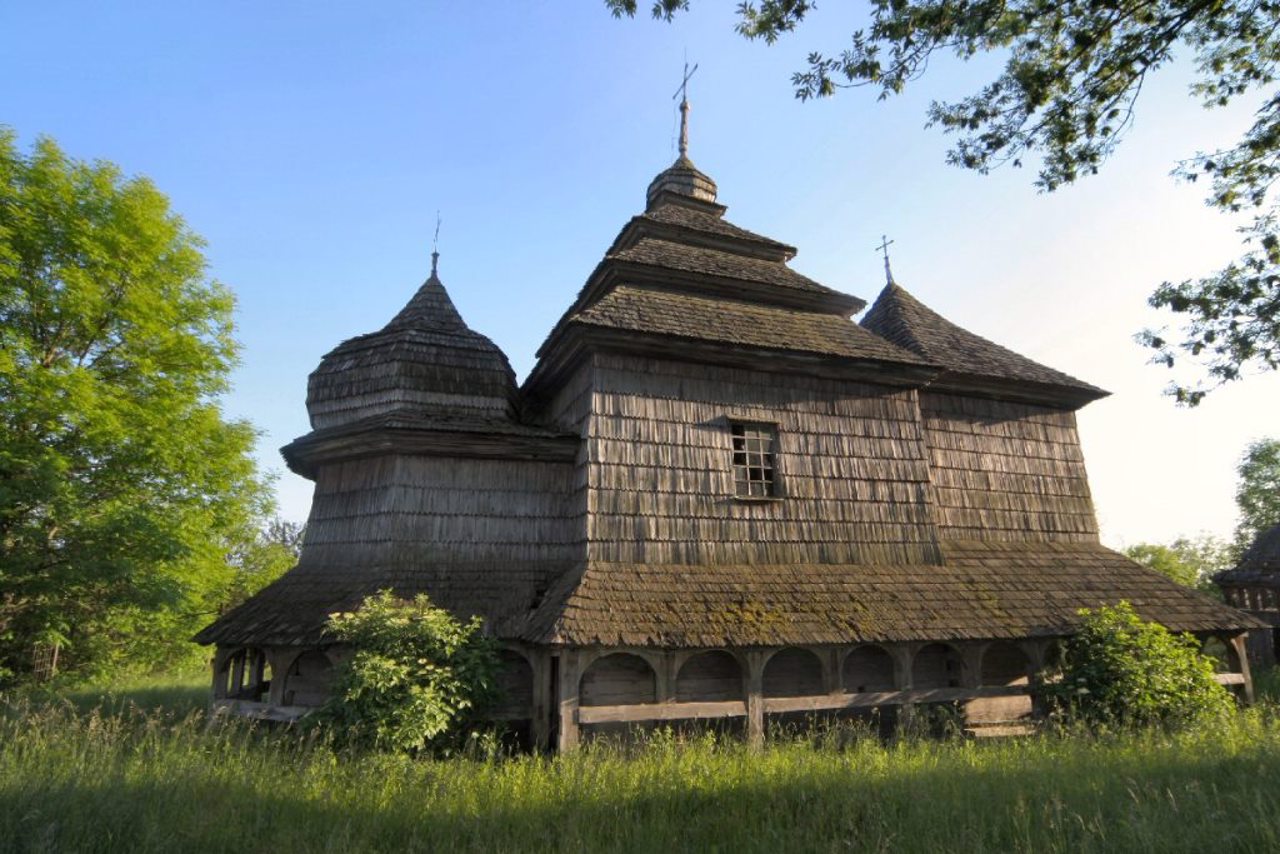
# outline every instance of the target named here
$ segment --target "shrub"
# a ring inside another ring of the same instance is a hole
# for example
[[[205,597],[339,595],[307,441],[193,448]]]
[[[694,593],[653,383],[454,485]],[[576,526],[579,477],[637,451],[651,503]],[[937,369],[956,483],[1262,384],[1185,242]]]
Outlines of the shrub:
[[[1135,726],[1151,725],[1184,726],[1223,716],[1234,707],[1230,693],[1214,680],[1214,662],[1199,652],[1199,642],[1189,634],[1174,635],[1158,623],[1143,621],[1129,603],[1123,600],[1116,606],[1078,612],[1084,619],[1078,633],[1068,641],[1064,651],[1062,681],[1049,687],[1060,718],[1091,726],[1104,725]]]
[[[498,663],[496,642],[483,634],[479,617],[463,624],[446,611],[434,606],[425,594],[405,602],[386,590],[365,599],[357,611],[331,614],[327,632],[352,648],[354,655],[337,669],[332,699],[314,716],[314,723],[329,732],[337,744],[401,752],[447,752],[458,745],[485,705],[494,698]]]

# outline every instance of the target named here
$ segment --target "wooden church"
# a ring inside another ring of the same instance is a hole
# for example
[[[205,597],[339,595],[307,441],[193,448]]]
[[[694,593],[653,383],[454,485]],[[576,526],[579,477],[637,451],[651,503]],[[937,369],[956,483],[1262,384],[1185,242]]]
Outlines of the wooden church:
[[[1107,393],[968,332],[936,314],[891,279],[859,324],[864,300],[826,287],[788,268],[796,249],[728,222],[714,182],[690,162],[682,129],[680,158],[650,183],[644,211],[627,222],[538,352],[537,365],[520,388],[502,351],[461,319],[435,270],[384,329],[340,343],[309,377],[307,404],[313,430],[281,451],[291,469],[316,483],[299,565],[200,633],[196,640],[214,645],[214,705],[237,713],[289,720],[325,701],[333,668],[347,652],[324,633],[327,617],[386,587],[406,597],[422,592],[460,616],[479,615],[504,646],[504,704],[494,714],[523,728],[537,745],[571,749],[583,735],[624,725],[714,719],[758,741],[772,717],[956,703],[975,727],[1030,715],[1035,678],[1057,641],[1073,632],[1078,609],[1129,600],[1146,618],[1226,644],[1233,665],[1219,679],[1250,691],[1242,637],[1255,621],[1101,546],[1074,417],[1076,410]]]

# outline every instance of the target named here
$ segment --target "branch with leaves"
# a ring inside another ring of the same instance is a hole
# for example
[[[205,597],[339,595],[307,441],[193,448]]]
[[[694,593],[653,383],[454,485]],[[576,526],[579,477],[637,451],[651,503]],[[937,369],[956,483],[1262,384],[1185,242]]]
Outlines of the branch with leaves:
[[[1161,285],[1149,299],[1152,306],[1173,312],[1183,321],[1177,330],[1147,330],[1137,337],[1155,352],[1153,361],[1172,367],[1187,360],[1200,367],[1202,379],[1189,384],[1172,383],[1168,392],[1181,403],[1196,406],[1211,389],[1255,371],[1280,367],[1280,229],[1273,190],[1280,171],[1280,94],[1264,91],[1275,82],[1280,53],[1280,2],[1276,0],[1124,0],[1118,3],[1039,0],[869,0],[869,25],[852,33],[850,47],[835,55],[809,53],[806,68],[792,75],[797,98],[828,97],[845,88],[871,86],[885,99],[926,74],[931,58],[941,52],[966,60],[995,52],[1005,56],[1003,72],[978,92],[955,103],[934,102],[929,109],[929,124],[960,136],[947,157],[951,164],[984,172],[1004,164],[1019,166],[1031,154],[1040,157],[1036,185],[1048,192],[1097,172],[1123,139],[1147,77],[1185,49],[1195,59],[1199,76],[1190,93],[1208,107],[1223,107],[1238,98],[1257,95],[1263,99],[1253,126],[1233,149],[1196,155],[1177,169],[1182,179],[1211,181],[1208,204],[1225,212],[1250,214],[1253,221],[1241,228],[1244,255],[1210,276]],[[765,0],[738,3],[736,29],[743,36],[772,44],[818,10],[805,0]],[[689,6],[688,0],[654,0],[649,10],[655,18],[669,21]],[[615,16],[635,16],[637,0],[604,0]]]

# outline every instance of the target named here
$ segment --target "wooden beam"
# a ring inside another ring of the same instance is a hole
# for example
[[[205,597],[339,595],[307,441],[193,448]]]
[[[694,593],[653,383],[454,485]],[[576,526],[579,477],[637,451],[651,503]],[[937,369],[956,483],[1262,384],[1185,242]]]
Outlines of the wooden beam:
[[[959,701],[993,697],[1025,696],[1029,693],[1026,686],[990,686],[975,689],[953,688],[815,695],[796,697],[762,698],[760,714],[805,711],[815,711],[914,703]],[[672,702],[580,707],[577,713],[578,722],[583,724],[715,718],[750,716],[751,702],[738,701]]]
[[[1241,673],[1218,673],[1214,675],[1214,680],[1219,684],[1225,686],[1234,686],[1247,684],[1247,679],[1245,674]]]
[[[740,701],[689,702],[671,702],[605,706],[585,706],[578,709],[578,720],[582,724],[621,722],[742,717],[747,715],[747,703]]]
[[[990,686],[977,688],[947,688],[802,696],[800,697],[764,698],[764,712],[769,713],[832,710],[847,708],[866,707],[912,703],[948,702],[991,697],[1001,697],[1025,695],[1029,693],[1026,686]]]

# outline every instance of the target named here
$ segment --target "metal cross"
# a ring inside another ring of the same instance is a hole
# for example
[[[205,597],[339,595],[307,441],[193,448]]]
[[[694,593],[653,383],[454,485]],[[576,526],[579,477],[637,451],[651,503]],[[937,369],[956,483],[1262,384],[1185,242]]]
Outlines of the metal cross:
[[[882,243],[875,248],[883,253],[884,263],[887,283],[893,284],[894,282],[891,270],[888,247],[896,241],[888,240],[886,235],[882,235]]]
[[[440,228],[442,220],[439,211],[437,211],[437,220],[433,239],[432,264],[431,272],[434,277],[437,272],[438,256],[439,258],[438,245]]]
[[[687,157],[688,149],[688,124],[689,104],[687,98],[687,84],[698,68],[696,62],[691,70],[686,60],[684,67],[684,73],[682,82],[673,96],[673,100],[678,96],[680,97],[681,125],[679,141],[679,153],[682,158]]]

